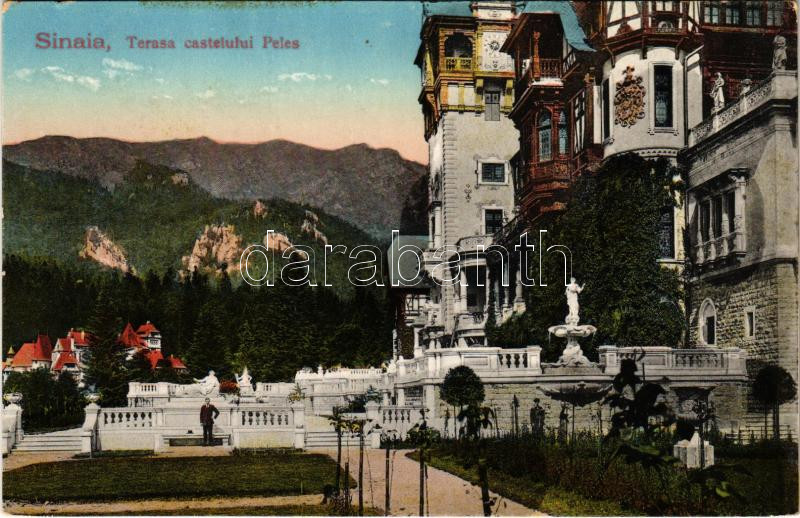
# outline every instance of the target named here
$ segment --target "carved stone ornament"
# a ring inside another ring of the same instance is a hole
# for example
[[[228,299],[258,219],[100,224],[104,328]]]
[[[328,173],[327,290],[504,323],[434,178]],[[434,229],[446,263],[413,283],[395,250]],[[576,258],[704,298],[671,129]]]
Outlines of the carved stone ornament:
[[[615,103],[615,124],[625,127],[633,126],[640,119],[645,118],[645,88],[642,77],[633,76],[634,67],[628,66],[625,71],[625,75],[624,79],[616,84]]]

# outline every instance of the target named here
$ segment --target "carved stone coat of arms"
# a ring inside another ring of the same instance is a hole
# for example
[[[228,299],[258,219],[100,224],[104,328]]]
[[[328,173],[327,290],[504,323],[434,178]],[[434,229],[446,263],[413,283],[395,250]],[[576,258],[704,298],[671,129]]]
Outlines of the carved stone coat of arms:
[[[615,123],[624,127],[633,126],[638,120],[645,118],[645,88],[642,77],[633,76],[634,67],[628,66],[625,71],[625,76],[623,80],[617,83],[615,97]]]

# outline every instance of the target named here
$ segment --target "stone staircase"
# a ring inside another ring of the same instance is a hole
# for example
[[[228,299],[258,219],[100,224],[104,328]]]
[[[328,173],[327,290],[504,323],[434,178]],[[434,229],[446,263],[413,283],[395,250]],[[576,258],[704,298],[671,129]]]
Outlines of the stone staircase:
[[[22,440],[15,444],[12,451],[15,452],[47,452],[64,451],[81,452],[81,428],[73,428],[75,429],[63,430],[55,432],[36,434],[30,433],[24,435]]]
[[[336,449],[337,445],[337,435],[335,431],[331,430],[332,431],[308,431],[306,434],[306,439],[305,446],[307,449],[322,448]],[[358,447],[359,443],[359,438],[356,436],[352,437],[348,434],[342,435],[342,446]]]

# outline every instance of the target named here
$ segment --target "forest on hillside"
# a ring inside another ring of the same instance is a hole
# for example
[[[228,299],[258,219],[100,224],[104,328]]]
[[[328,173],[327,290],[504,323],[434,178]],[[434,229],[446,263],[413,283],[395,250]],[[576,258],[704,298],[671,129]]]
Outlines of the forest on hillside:
[[[21,343],[35,339],[36,333],[46,333],[53,339],[64,336],[70,328],[92,330],[92,322],[110,322],[121,331],[127,321],[136,326],[150,320],[161,330],[164,356],[173,354],[183,359],[193,376],[205,375],[208,369],[214,369],[221,379],[230,379],[246,365],[256,381],[290,381],[298,369],[306,367],[345,365],[350,366],[379,365],[391,355],[393,314],[386,289],[377,287],[355,287],[353,296],[345,297],[326,287],[287,286],[277,282],[275,286],[252,287],[244,282],[234,286],[226,274],[209,276],[198,272],[182,280],[171,267],[160,275],[151,271],[140,277],[109,271],[86,271],[48,259],[34,259],[19,255],[6,255],[4,259],[3,324],[5,354],[9,345],[18,348]]]

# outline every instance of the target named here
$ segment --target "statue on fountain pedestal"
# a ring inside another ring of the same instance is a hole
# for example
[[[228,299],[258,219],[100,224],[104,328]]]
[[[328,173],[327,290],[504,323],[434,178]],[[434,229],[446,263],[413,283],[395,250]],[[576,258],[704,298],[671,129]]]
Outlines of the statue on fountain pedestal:
[[[578,285],[575,278],[571,276],[570,284],[567,285],[565,291],[569,312],[564,321],[568,324],[577,325],[579,321],[579,308],[578,295],[583,291],[583,286]]]
[[[565,319],[565,324],[549,327],[548,332],[555,335],[560,338],[567,338],[567,344],[557,364],[565,366],[588,366],[592,364],[583,354],[577,339],[581,337],[587,337],[596,332],[596,327],[589,325],[578,325],[580,324],[578,295],[583,291],[584,287],[578,284],[573,276],[569,285],[567,285],[565,291],[569,312]]]

